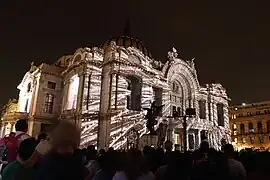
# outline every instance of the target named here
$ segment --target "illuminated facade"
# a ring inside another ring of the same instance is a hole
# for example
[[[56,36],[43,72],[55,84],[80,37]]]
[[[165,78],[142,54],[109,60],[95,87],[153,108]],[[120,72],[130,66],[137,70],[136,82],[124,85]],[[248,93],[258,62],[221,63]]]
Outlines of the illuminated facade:
[[[139,40],[124,36],[110,39],[100,48],[80,48],[73,55],[61,57],[54,65],[43,64],[27,72],[19,86],[20,94],[18,105],[18,111],[28,113],[32,135],[41,130],[41,124],[51,123],[56,119],[72,121],[81,128],[81,146],[95,144],[98,138],[98,146],[106,148],[110,146],[117,148],[125,146],[130,132],[135,129],[140,136],[147,133],[145,116],[146,112],[145,108],[149,108],[154,100],[157,105],[165,105],[160,113],[159,122],[164,121],[168,122],[170,127],[166,137],[182,147],[183,118],[170,118],[174,110],[182,117],[187,107],[196,108],[197,113],[196,117],[187,119],[188,127],[188,149],[195,149],[199,144],[202,138],[207,137],[211,145],[218,148],[223,137],[230,142],[230,136],[228,110],[228,98],[225,89],[219,84],[209,84],[203,87],[198,82],[194,61],[186,61],[179,58],[175,49],[168,53],[168,60],[164,63],[153,59],[151,55]]]
[[[260,149],[262,150],[270,148],[270,101],[265,101],[267,102],[262,102],[250,104],[243,103],[242,105],[230,107],[229,111],[230,121],[230,125],[233,143],[238,150],[245,148]]]

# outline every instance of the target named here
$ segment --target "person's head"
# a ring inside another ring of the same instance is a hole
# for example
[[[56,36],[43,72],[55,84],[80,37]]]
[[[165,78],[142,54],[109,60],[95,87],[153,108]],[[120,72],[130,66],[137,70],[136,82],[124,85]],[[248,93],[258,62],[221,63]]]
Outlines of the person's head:
[[[41,140],[46,140],[48,136],[48,134],[44,132],[42,132],[38,135],[37,139],[39,143]]]
[[[234,154],[234,149],[232,145],[230,144],[226,144],[224,147],[224,154],[228,157],[232,157]]]
[[[103,156],[105,153],[106,152],[105,149],[100,149],[99,151],[99,155]]]
[[[141,151],[140,151],[136,149],[132,149],[128,151],[126,155],[126,164],[127,168],[131,169],[129,170],[136,168],[134,169],[138,168],[136,169],[141,169],[144,163],[143,155],[142,155]]]
[[[37,142],[34,137],[33,139],[32,137],[30,138],[28,138],[22,141],[19,146],[18,151],[18,155],[21,160],[25,161],[29,159],[32,155],[37,145]]]
[[[16,133],[12,132],[9,134],[9,137],[15,137]]]
[[[172,151],[173,145],[174,144],[170,141],[166,141],[165,143],[165,147],[166,151]]]
[[[54,130],[51,135],[52,141],[52,149],[60,153],[73,153],[75,149],[77,149],[80,143],[80,132],[75,125],[65,121],[61,121],[57,127]]]
[[[28,125],[26,120],[21,119],[17,121],[16,120],[15,129],[16,131],[27,132],[28,130]]]
[[[210,151],[209,150],[209,143],[205,140],[203,140],[200,145],[200,150],[204,152]]]

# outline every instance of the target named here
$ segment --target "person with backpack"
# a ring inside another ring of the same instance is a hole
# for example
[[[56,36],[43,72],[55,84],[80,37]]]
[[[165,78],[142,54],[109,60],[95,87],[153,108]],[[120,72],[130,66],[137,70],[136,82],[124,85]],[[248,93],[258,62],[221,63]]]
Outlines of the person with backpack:
[[[27,120],[18,120],[15,125],[15,128],[16,132],[11,132],[9,136],[4,137],[0,142],[0,157],[2,165],[1,171],[4,169],[7,164],[15,160],[16,160],[17,154],[17,150],[19,146],[22,141],[31,137],[26,133],[28,129],[28,125],[26,121]]]
[[[16,129],[15,136],[16,138],[17,136],[18,141],[21,142],[26,139],[31,137],[31,136],[27,134],[28,128],[28,124],[26,120],[21,119],[17,121],[15,125],[15,131]]]

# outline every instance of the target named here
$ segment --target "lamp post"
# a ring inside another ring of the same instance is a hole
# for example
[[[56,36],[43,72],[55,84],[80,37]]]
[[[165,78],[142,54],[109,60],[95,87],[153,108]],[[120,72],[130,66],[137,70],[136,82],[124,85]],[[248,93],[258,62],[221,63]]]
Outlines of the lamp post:
[[[187,108],[186,111],[185,115],[181,117],[185,118],[183,120],[183,138],[184,138],[183,142],[183,146],[184,152],[186,152],[188,148],[187,147],[187,117],[192,117],[196,115],[196,109],[194,108]]]

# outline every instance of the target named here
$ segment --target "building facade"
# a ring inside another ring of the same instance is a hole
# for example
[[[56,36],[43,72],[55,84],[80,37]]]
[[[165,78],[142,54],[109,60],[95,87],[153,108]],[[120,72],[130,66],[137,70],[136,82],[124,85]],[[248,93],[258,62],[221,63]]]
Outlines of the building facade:
[[[239,150],[246,148],[266,150],[270,148],[270,100],[265,102],[260,102],[251,104],[247,104],[243,103],[242,105],[234,106],[230,107],[229,113],[230,115],[230,126],[232,134],[232,140],[235,147]]]
[[[112,147],[118,148],[125,147],[130,139],[130,134],[135,130],[139,136],[147,133],[145,117],[147,110],[153,102],[157,105],[164,105],[158,117],[158,121],[170,123],[166,137],[182,147],[183,141],[183,129],[182,125],[184,112],[188,107],[196,109],[196,116],[187,119],[188,127],[188,148],[192,150],[198,147],[202,138],[207,137],[211,145],[218,148],[223,137],[230,142],[230,135],[228,111],[228,98],[225,89],[219,84],[208,84],[202,87],[198,81],[194,60],[187,61],[179,58],[176,49],[170,51],[166,62],[156,61],[151,54],[138,39],[124,36],[108,40],[102,47],[80,48],[72,55],[61,57],[55,64],[49,65],[44,63],[37,67],[33,65],[17,88],[20,90],[17,113],[24,113],[25,118],[29,119],[29,132],[33,135],[45,130],[45,126],[59,120],[71,121],[81,128],[81,146],[98,143],[99,147],[105,148]],[[2,124],[14,123],[15,118],[9,118],[5,117]],[[177,112],[178,117],[172,117],[173,112]]]

